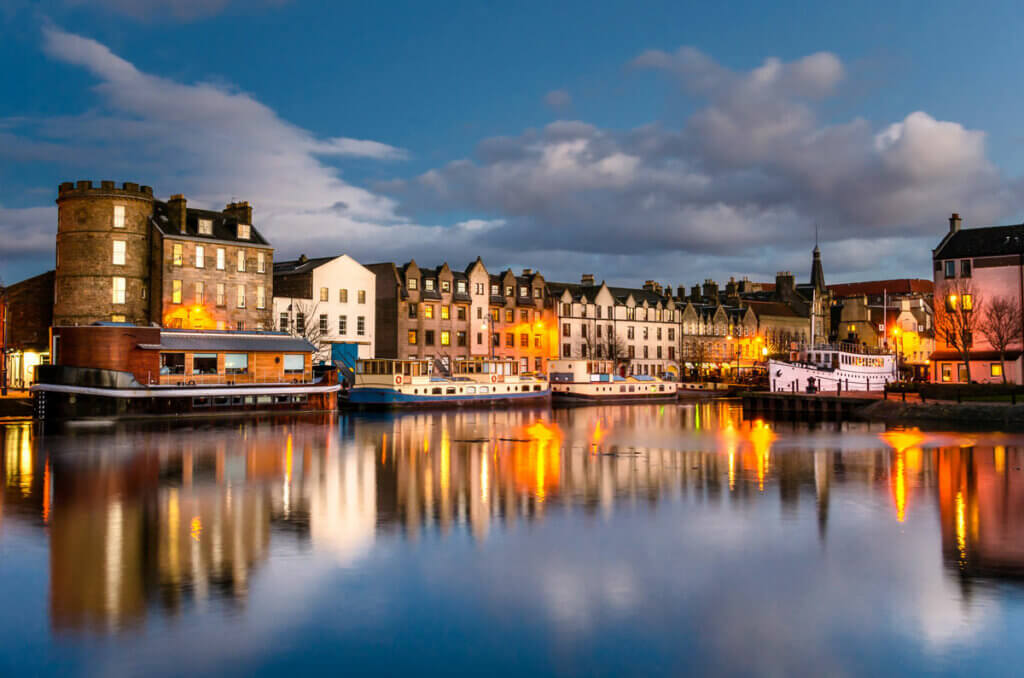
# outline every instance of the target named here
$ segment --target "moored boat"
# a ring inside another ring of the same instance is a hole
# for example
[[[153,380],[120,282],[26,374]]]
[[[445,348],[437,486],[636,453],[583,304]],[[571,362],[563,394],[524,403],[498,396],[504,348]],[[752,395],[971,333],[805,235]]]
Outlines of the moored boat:
[[[357,361],[353,385],[347,394],[348,404],[358,407],[458,407],[478,405],[533,403],[550,398],[551,392],[548,379],[540,374],[520,373],[518,362],[511,359],[475,359],[456,362],[450,374],[443,375],[432,369],[433,363],[427,360],[371,359]]]
[[[895,356],[890,353],[846,343],[833,344],[823,344],[795,349],[790,352],[789,360],[769,360],[770,387],[772,391],[875,391],[884,390],[886,384],[897,380],[897,369]]]
[[[565,403],[629,402],[634,401],[673,400],[677,397],[677,383],[646,375],[619,376],[615,372],[613,361],[577,359],[559,359],[550,361],[550,376],[553,402]]]

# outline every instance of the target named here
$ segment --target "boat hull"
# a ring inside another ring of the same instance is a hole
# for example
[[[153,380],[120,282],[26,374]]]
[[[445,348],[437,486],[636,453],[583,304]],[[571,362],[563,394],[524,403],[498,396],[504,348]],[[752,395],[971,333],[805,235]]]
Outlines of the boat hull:
[[[347,402],[348,406],[358,408],[433,408],[488,407],[501,404],[513,405],[546,402],[551,399],[551,390],[547,388],[540,391],[484,394],[443,394],[439,395],[411,394],[393,389],[381,387],[357,387],[350,390]]]

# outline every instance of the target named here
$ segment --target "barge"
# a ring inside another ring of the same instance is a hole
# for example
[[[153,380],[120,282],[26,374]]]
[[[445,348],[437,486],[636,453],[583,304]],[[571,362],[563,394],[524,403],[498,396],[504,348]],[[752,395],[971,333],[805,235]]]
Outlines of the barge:
[[[622,376],[615,374],[614,361],[575,359],[559,359],[550,361],[550,376],[553,401],[557,403],[612,403],[675,400],[678,394],[678,383],[647,375]]]
[[[846,343],[813,345],[792,350],[788,360],[769,360],[770,391],[805,391],[811,393],[818,391],[880,391],[885,389],[886,383],[897,381],[897,368],[894,354]]]
[[[50,345],[56,364],[37,367],[37,382],[32,388],[34,417],[43,422],[130,418],[221,415],[279,411],[300,412],[336,410],[340,387],[334,369],[315,379],[310,361],[315,348],[306,340],[275,332],[243,332],[163,329],[118,323],[104,323],[90,326],[53,327]]]
[[[534,404],[551,399],[550,381],[543,375],[532,373],[520,373],[518,361],[511,359],[476,359],[457,361],[449,374],[433,369],[434,363],[428,360],[371,359],[356,361],[353,386],[347,392],[347,403],[351,406],[361,408],[454,407],[526,404]]]

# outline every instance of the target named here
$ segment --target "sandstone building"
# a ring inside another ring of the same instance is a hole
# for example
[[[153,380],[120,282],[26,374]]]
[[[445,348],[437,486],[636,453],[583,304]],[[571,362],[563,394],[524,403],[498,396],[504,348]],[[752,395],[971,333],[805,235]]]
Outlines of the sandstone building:
[[[270,329],[273,276],[273,249],[252,224],[252,207],[246,202],[234,202],[220,212],[189,208],[183,195],[173,195],[167,202],[155,199],[151,187],[126,182],[119,187],[112,181],[61,183],[58,195],[58,225],[53,325],[80,325],[103,321],[154,324],[173,328],[255,330]]]

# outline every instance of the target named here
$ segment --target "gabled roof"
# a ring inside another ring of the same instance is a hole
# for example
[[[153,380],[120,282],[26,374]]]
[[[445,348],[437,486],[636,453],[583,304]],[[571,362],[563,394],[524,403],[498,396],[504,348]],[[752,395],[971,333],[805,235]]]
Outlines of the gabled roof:
[[[759,316],[794,317],[803,317],[787,304],[779,301],[767,301],[745,300],[745,303]]]
[[[934,252],[933,259],[945,259],[1024,254],[1024,224],[1016,225],[996,226],[979,228],[963,229],[947,235],[944,241]]]
[[[250,225],[250,239],[239,239],[237,233],[238,222],[236,218],[217,211],[190,208],[186,208],[186,227],[184,233],[180,232],[171,222],[167,203],[162,201],[154,201],[153,214],[150,220],[162,234],[172,236],[185,236],[199,240],[207,239],[211,240],[230,241],[246,244],[269,246],[268,241],[262,236],[254,225]],[[208,235],[198,233],[198,223],[200,219],[210,220],[212,225],[212,234]]]

